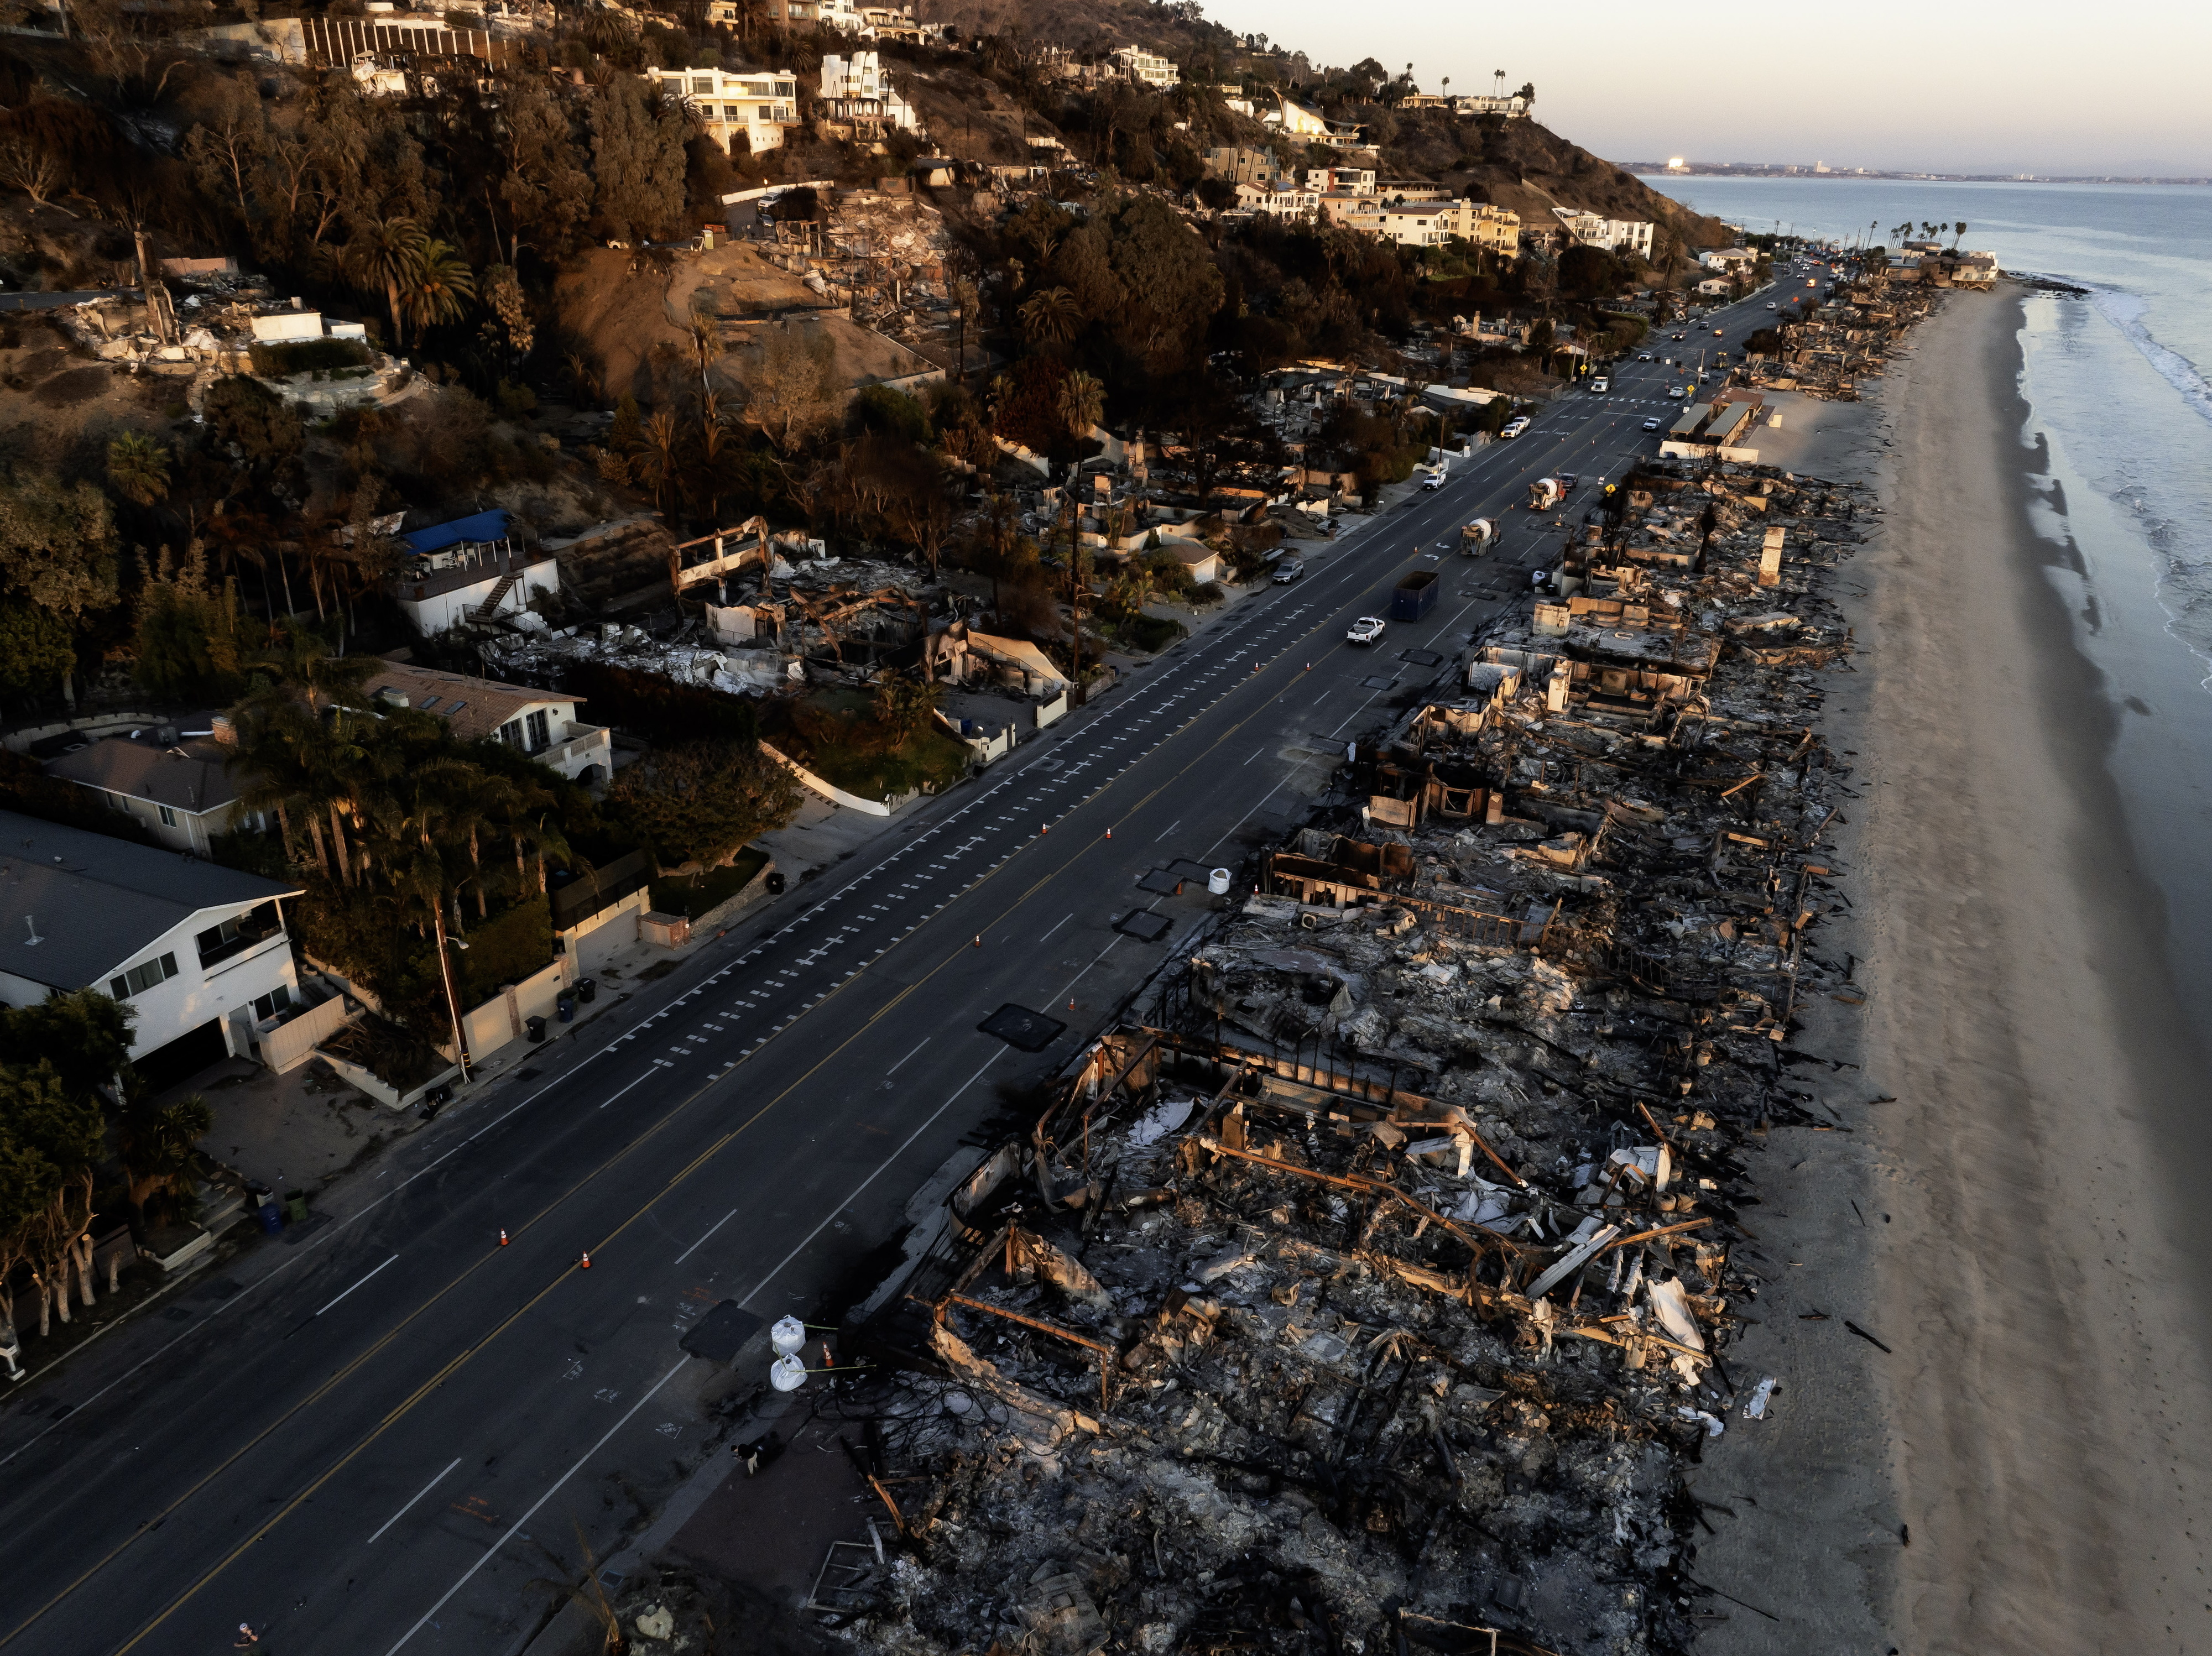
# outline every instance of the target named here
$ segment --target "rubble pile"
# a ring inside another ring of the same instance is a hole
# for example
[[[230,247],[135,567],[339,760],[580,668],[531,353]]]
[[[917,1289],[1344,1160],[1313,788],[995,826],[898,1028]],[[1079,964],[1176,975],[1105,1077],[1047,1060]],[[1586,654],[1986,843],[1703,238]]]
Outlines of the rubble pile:
[[[802,555],[821,543],[770,543],[728,573],[686,585],[689,609],[661,613],[652,624],[605,622],[553,627],[537,617],[503,616],[478,636],[477,652],[500,676],[523,682],[558,683],[562,668],[574,661],[598,661],[734,694],[754,694],[814,679],[868,678],[886,661],[918,652],[933,610],[942,605],[944,593],[914,567],[862,559]],[[657,590],[664,603],[669,588],[665,562]]]
[[[1788,334],[1789,349],[1778,356],[1754,353],[1735,374],[1735,382],[1753,386],[1799,391],[1822,400],[1856,400],[1860,379],[1879,373],[1889,355],[1913,325],[1925,318],[1936,302],[1935,290],[1911,282],[1893,281],[1881,272],[1860,276],[1850,286],[1834,290]]]
[[[1360,755],[1346,802],[1260,859],[1236,904],[1164,992],[1152,1027],[1126,1028],[1093,1047],[1027,1141],[1006,1145],[953,1196],[945,1236],[852,1338],[907,1371],[879,1396],[878,1479],[908,1545],[828,1619],[866,1650],[1338,1651],[1404,1648],[1622,1653],[1680,1648],[1719,1604],[1697,1584],[1690,1464],[1724,1429],[1763,1429],[1775,1388],[1727,1356],[1740,1317],[1771,1268],[1743,1215],[1758,1202],[1747,1157],[1778,1121],[1827,1126],[1788,1080],[1796,1000],[1849,979],[1805,946],[1826,900],[1814,851],[1848,779],[1818,736],[1819,666],[1840,662],[1850,641],[1817,581],[1864,533],[1872,507],[1856,488],[1732,466],[1635,477],[1611,519],[1592,523],[1536,623],[1477,640],[1463,668],[1465,695],[1419,702]]]

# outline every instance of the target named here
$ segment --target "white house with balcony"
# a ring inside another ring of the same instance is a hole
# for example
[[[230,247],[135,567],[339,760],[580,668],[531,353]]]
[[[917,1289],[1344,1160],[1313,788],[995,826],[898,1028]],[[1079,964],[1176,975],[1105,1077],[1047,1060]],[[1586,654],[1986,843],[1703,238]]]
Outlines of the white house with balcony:
[[[398,536],[408,553],[388,585],[399,610],[421,634],[428,637],[467,622],[521,616],[538,597],[557,595],[560,567],[554,555],[512,532],[512,520],[505,511],[495,509]]]
[[[865,51],[849,55],[823,54],[820,68],[821,96],[830,119],[912,132],[921,130],[916,110],[896,89],[875,51]]]
[[[794,76],[783,73],[728,71],[717,68],[684,70],[648,69],[643,73],[658,85],[664,98],[685,104],[698,117],[706,132],[726,150],[735,154],[735,140],[743,136],[751,154],[782,147],[787,130],[799,124],[797,83]]]
[[[297,1010],[301,991],[282,905],[301,889],[172,852],[0,810],[0,1003],[21,1008],[55,993],[94,989],[130,1004],[136,1018],[130,1057],[155,1077],[191,1073],[229,1054],[249,1056],[258,1039]]]
[[[1115,76],[1136,84],[1163,89],[1181,84],[1181,71],[1171,60],[1138,45],[1132,45],[1117,47],[1111,52],[1109,59]]]
[[[611,737],[608,728],[584,724],[575,717],[581,701],[574,695],[399,663],[387,663],[364,682],[364,692],[373,701],[432,713],[446,720],[459,741],[498,740],[573,780],[588,784],[606,780],[611,773]]]
[[[1556,208],[1553,210],[1570,235],[1578,243],[1597,246],[1613,252],[1632,253],[1649,263],[1651,257],[1655,226],[1650,221],[1614,221],[1601,215],[1573,209]]]

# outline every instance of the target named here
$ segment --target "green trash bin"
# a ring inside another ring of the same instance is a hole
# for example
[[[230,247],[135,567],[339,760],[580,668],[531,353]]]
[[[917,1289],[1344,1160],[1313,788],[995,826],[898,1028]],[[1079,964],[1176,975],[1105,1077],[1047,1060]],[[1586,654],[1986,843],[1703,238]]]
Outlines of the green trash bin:
[[[307,1193],[302,1190],[291,1190],[285,1193],[285,1216],[288,1222],[293,1224],[303,1223],[308,1216]]]

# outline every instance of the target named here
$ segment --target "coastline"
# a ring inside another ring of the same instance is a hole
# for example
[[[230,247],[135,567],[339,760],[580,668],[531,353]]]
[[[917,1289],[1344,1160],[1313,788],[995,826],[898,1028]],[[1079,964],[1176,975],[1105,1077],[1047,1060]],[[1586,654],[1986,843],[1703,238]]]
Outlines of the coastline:
[[[1856,750],[1859,799],[1838,835],[1839,889],[1854,907],[1833,918],[1826,944],[1857,955],[1864,1004],[1808,1010],[1799,1049],[1864,1066],[1796,1079],[1853,1131],[1761,1175],[1776,1223],[1759,1227],[1778,1278],[1753,1313],[1764,1319],[1741,1359],[1784,1378],[1775,1427],[1736,1423],[1715,1452],[1698,1491],[1715,1501],[1746,1491],[1761,1504],[1717,1524],[1697,1565],[1701,1577],[1780,1618],[1738,1614],[1702,1641],[1721,1652],[1772,1649],[1786,1636],[1820,1651],[2179,1651],[2211,1637],[2201,1499],[2211,1452],[2200,1422],[2212,1416],[2206,1351],[2207,1245],[2191,1224],[2205,1070],[2202,1036],[2180,986],[2154,861],[2116,774],[2127,714],[2075,632],[2110,625],[2110,610],[2075,608],[2096,576],[2079,549],[2037,533],[2037,514],[2052,509],[2046,446],[2024,439],[2021,288],[1953,296],[1884,380],[1869,431],[1892,440],[1869,480],[1886,508],[1887,530],[1841,572],[1838,590],[1859,642],[1856,674],[1837,675],[1828,730],[1838,752]],[[1886,1353],[1843,1327],[1847,1317],[1892,1348]],[[2094,652],[2126,651],[2108,632]]]

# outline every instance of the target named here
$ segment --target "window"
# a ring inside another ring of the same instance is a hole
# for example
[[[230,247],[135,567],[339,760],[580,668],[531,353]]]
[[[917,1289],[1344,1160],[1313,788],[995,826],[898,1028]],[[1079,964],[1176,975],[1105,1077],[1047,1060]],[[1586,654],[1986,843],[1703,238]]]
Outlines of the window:
[[[528,732],[528,752],[539,752],[550,744],[547,713],[543,710],[531,712],[526,716]]]
[[[711,94],[716,91],[716,77],[710,76],[701,76],[693,77],[691,85],[693,92],[699,94]]]
[[[198,934],[196,940],[201,965],[204,968],[247,951],[271,937],[282,935],[283,927],[276,904],[272,901],[260,905],[246,913],[227,919],[215,927]]]
[[[436,695],[424,696],[417,705],[419,710],[427,711],[434,710],[440,699]]]
[[[758,118],[763,122],[772,121],[775,114],[774,106],[768,105],[761,105],[758,111]]]
[[[125,999],[178,974],[179,969],[173,952],[131,968],[125,974],[111,980],[110,989],[112,997],[118,1001]]]
[[[500,727],[498,733],[499,739],[520,751],[525,748],[522,720],[517,719],[507,723]]]
[[[112,792],[106,792],[104,796],[109,808],[113,810],[125,814],[129,814],[130,808],[128,800],[122,795]]]
[[[257,998],[252,1004],[257,1020],[265,1020],[273,1016],[278,1012],[289,1009],[292,1003],[291,992],[288,986],[280,985],[270,993]]]
[[[157,806],[161,824],[167,828],[174,828],[177,824],[176,814],[173,808],[164,804]]]

